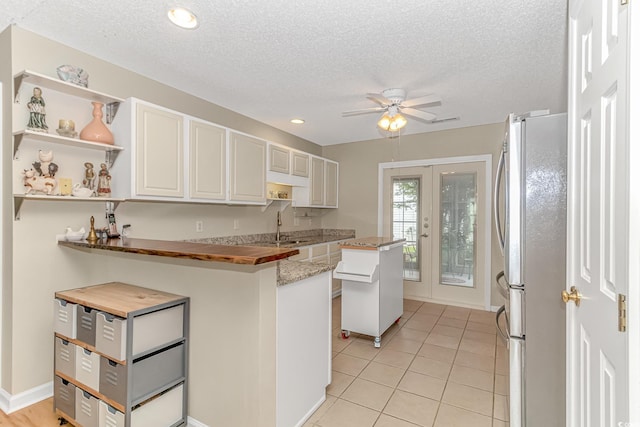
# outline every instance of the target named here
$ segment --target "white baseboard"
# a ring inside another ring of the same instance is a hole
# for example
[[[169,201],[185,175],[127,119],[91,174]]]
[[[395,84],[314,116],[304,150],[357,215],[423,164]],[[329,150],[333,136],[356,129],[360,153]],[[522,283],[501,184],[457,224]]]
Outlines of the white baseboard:
[[[491,311],[493,312],[497,312],[498,310],[499,308],[500,310],[500,306],[491,306]]]
[[[207,427],[209,426],[191,417],[187,417],[187,427]]]
[[[0,409],[7,414],[11,413],[41,401],[50,397],[53,395],[53,382],[49,382],[18,394],[12,395],[0,388]]]
[[[336,297],[341,295],[341,289],[340,289],[333,291],[332,296],[332,298],[336,298]]]
[[[315,412],[326,400],[326,393],[323,393],[322,397],[320,399],[303,417],[298,423],[295,427],[302,427],[311,417]]]

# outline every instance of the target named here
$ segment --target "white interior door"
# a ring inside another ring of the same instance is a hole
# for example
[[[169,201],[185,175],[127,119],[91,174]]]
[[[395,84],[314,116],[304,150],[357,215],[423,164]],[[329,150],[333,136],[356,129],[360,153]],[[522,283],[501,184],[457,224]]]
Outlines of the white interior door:
[[[619,427],[629,425],[628,377],[629,373],[628,334],[618,330],[618,299],[628,294],[628,208],[629,194],[627,84],[627,27],[628,9],[618,0],[569,1],[570,26],[569,41],[569,139],[567,293],[573,285],[581,297],[579,306],[570,301],[567,313],[567,426]]]

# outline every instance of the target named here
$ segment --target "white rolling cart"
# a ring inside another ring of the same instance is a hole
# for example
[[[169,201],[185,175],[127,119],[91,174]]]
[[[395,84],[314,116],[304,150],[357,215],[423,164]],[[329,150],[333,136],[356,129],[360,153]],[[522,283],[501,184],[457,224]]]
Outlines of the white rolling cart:
[[[392,238],[376,237],[369,237],[345,241],[341,244],[342,258],[333,273],[333,277],[342,280],[342,337],[347,338],[353,332],[374,336],[374,347],[380,347],[380,337],[392,324],[398,322],[403,313],[403,267],[402,248],[404,239],[393,240]]]

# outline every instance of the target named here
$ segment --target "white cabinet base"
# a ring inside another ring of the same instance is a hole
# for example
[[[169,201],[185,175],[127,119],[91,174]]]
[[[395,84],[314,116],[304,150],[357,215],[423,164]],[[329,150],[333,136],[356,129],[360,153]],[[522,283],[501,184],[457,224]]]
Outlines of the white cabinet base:
[[[301,426],[326,398],[326,387],[331,380],[331,272],[330,271],[290,284],[278,287],[277,292],[277,370],[276,427]]]

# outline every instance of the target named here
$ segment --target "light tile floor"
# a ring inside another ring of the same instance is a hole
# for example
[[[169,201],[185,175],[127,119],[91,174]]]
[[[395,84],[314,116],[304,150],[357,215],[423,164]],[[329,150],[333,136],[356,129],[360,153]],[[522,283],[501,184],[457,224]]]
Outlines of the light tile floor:
[[[372,337],[352,333],[347,340],[341,339],[341,297],[333,299],[333,361],[332,382],[327,389],[327,399],[303,427],[508,427],[508,352],[495,329],[495,313],[404,299],[404,313],[399,322],[391,327],[383,334],[381,348],[375,349]]]

